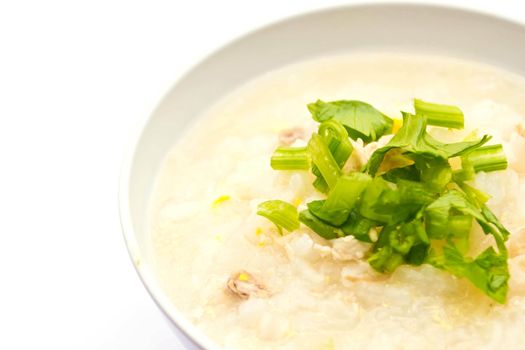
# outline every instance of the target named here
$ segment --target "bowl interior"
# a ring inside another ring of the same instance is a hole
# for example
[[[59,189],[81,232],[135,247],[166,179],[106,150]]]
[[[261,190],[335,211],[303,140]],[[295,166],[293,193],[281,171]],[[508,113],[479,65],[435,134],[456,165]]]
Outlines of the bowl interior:
[[[124,168],[120,194],[121,218],[128,247],[133,260],[147,288],[161,308],[180,330],[199,344],[208,348],[212,346],[188,324],[181,317],[160,290],[150,269],[148,250],[147,214],[150,195],[158,169],[165,155],[188,126],[220,98],[261,74],[302,60],[339,53],[370,51],[406,52],[444,55],[479,61],[495,65],[525,76],[525,26],[483,14],[448,8],[414,5],[368,5],[333,9],[309,14],[289,19],[256,31],[217,51],[192,69],[164,97],[144,127]]]

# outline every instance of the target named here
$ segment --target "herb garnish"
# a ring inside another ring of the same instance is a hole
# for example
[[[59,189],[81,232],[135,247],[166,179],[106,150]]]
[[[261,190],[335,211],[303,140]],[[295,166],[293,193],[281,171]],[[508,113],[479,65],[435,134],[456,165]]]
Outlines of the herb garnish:
[[[372,142],[392,132],[393,120],[367,103],[347,100],[328,102],[318,101],[307,106],[313,119],[320,123],[318,132],[313,134],[306,148],[279,147],[271,158],[271,166],[277,170],[311,170],[316,177],[313,186],[327,195],[326,199],[310,202],[300,214],[292,204],[276,200],[259,204],[258,214],[266,217],[276,224],[280,232],[297,230],[301,222],[326,240],[351,235],[360,241],[372,243],[367,262],[376,270],[383,273],[390,273],[403,264],[417,265],[428,264],[466,279],[497,302],[504,303],[507,295],[509,275],[505,242],[510,234],[485,204],[489,196],[468,183],[480,171],[494,171],[506,169],[507,161],[501,145],[483,146],[492,138],[487,135],[477,139],[454,143],[442,143],[428,134],[427,125],[452,128],[464,128],[463,112],[457,107],[426,102],[415,99],[414,104],[415,114],[403,112],[403,124],[388,143],[375,151],[361,171],[346,172],[342,169],[353,151],[349,138]],[[474,222],[480,225],[485,234],[493,237],[494,245],[475,257],[468,256],[470,233]],[[460,159],[461,167],[452,169],[452,158]],[[369,235],[372,230],[379,233],[376,238]]]

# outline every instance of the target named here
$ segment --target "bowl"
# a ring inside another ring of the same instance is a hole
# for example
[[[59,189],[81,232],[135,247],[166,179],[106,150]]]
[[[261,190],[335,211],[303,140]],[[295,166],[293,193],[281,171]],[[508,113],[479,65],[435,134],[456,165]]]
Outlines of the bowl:
[[[343,7],[314,12],[285,20],[265,27],[242,37],[210,55],[184,75],[167,93],[149,118],[137,137],[131,151],[124,164],[120,186],[120,216],[125,239],[132,260],[139,275],[150,294],[169,321],[181,341],[187,349],[218,348],[186,320],[170,302],[161,289],[152,270],[152,262],[148,250],[148,203],[157,172],[165,156],[176,141],[190,124],[224,95],[266,72],[303,60],[339,53],[380,51],[437,54],[478,61],[497,66],[525,76],[525,26],[485,14],[452,8],[423,5],[393,4],[378,4]]]

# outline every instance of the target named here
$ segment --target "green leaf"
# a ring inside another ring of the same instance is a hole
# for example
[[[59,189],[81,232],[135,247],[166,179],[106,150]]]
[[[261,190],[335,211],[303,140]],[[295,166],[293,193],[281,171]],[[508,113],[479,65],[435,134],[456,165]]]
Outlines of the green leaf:
[[[465,220],[458,222],[456,224],[462,223],[460,228],[453,229],[454,222],[453,216],[466,216],[480,220],[484,220],[483,216],[479,210],[460,192],[456,190],[451,190],[437,199],[426,208],[425,215],[426,230],[430,238],[435,239],[441,239],[454,238],[453,233],[462,232],[467,229],[466,227]],[[470,230],[470,225],[468,227]]]
[[[414,155],[413,158],[415,160],[415,164],[416,168],[420,171],[420,181],[426,185],[430,189],[436,192],[442,192],[445,187],[452,179],[452,170],[448,161],[438,158],[436,159],[421,157]]]
[[[398,148],[409,155],[415,155],[432,159],[437,159],[446,160],[451,157],[466,154],[479,147],[488,141],[490,137],[486,135],[481,139],[467,142],[449,143],[443,143],[436,140],[429,135],[426,131],[427,120],[425,116],[412,115],[407,113],[403,113],[403,125],[387,145],[375,151],[372,155],[366,167],[366,171],[371,175],[375,175],[387,152],[393,149]]]
[[[382,175],[381,174],[382,178],[390,182],[396,183],[400,179],[412,181],[419,182],[421,178],[420,170],[416,167],[415,163],[411,165],[399,168],[394,168]]]
[[[350,212],[348,219],[341,227],[342,230],[345,235],[350,235],[354,236],[357,240],[365,242],[372,243],[372,241],[369,234],[371,229],[378,226],[378,223],[368,219],[359,214],[358,210],[356,208]]]
[[[432,265],[438,268],[449,272],[459,277],[463,277],[468,279],[478,288],[494,300],[501,304],[505,303],[508,287],[509,274],[506,255],[502,254],[497,254],[492,247],[488,248],[476,258],[474,260],[464,257],[458,249],[454,245],[448,244],[443,249],[443,255],[435,257],[429,260]]]
[[[385,180],[380,177],[377,177],[373,179],[371,184],[364,190],[362,194],[362,198],[359,207],[359,214],[368,219],[374,221],[386,224],[390,223],[392,220],[392,215],[389,213],[381,213],[376,210],[376,206],[382,197],[384,193],[387,193],[396,189],[396,185]]]
[[[473,219],[471,215],[453,214],[449,216],[447,228],[448,230],[448,236],[457,239],[461,239],[465,238],[468,239],[472,226]]]
[[[348,218],[349,214],[354,208],[361,194],[371,180],[370,176],[362,173],[352,173],[340,177],[334,187],[330,192],[326,200],[318,210],[312,210],[310,207],[310,211],[319,218],[335,226],[341,226]]]
[[[478,206],[482,206],[484,204],[490,199],[490,195],[489,195],[482,191],[464,182],[457,182],[460,187],[470,199],[472,203],[473,202],[478,204]]]
[[[422,218],[422,211],[416,215],[414,220],[400,224],[386,226],[380,233],[377,241],[372,248],[377,260],[376,265],[381,266],[381,257],[385,258],[388,253],[401,255],[403,262],[415,265],[419,265],[425,262],[429,251],[430,241],[425,231],[424,224]],[[382,267],[376,267],[377,271],[381,271]],[[389,272],[393,271],[392,264]],[[396,258],[396,261],[400,260]]]
[[[426,243],[418,243],[414,245],[413,245],[409,252],[406,256],[407,263],[411,264],[412,265],[420,265],[424,263],[425,262],[429,252],[429,249],[430,245]]]
[[[308,108],[311,113],[314,120],[318,122],[323,122],[327,120],[334,119],[343,124],[351,138],[355,140],[360,138],[366,143],[377,140],[382,136],[392,132],[393,120],[386,116],[369,104],[360,101],[352,100],[344,100],[329,102],[325,102],[318,100],[317,102],[309,104]]]
[[[392,273],[396,268],[404,263],[404,259],[402,255],[396,252],[389,246],[384,246],[379,249],[369,257],[368,261],[371,266],[376,270],[382,273]]]
[[[509,237],[510,233],[493,213],[486,205],[482,205],[481,210],[484,220],[477,220],[481,226],[485,233],[493,235],[495,239],[499,249],[500,253],[506,253],[506,248],[504,243]]]
[[[407,255],[416,242],[417,236],[412,232],[406,226],[402,226],[398,228],[390,231],[389,240],[389,244],[394,250],[403,255]]]
[[[363,193],[360,208],[360,214],[369,219],[388,225],[408,221],[415,217],[422,207],[432,202],[436,197],[435,193],[430,191],[422,184],[417,182],[399,179],[397,184],[390,183],[380,177],[376,177]]]
[[[488,135],[484,135],[481,139],[471,141],[467,141],[452,143],[443,143],[433,138],[428,134],[426,138],[428,143],[433,144],[435,148],[440,148],[444,150],[447,158],[459,156],[466,155],[488,142],[492,137]]]
[[[300,222],[304,224],[320,236],[326,239],[334,239],[343,236],[343,235],[339,229],[333,226],[326,223],[319,219],[308,210],[304,210],[299,213],[299,218]],[[310,202],[309,207],[314,202]]]
[[[425,211],[426,228],[430,237],[436,239],[448,238],[452,232],[449,226],[450,218],[458,212],[462,214],[471,216],[479,223],[485,233],[493,236],[500,252],[506,254],[506,248],[504,244],[510,233],[490,210],[487,206],[483,204],[478,206],[463,193],[457,190],[450,190],[428,206]]]
[[[257,214],[261,216],[265,217],[274,223],[282,234],[282,228],[283,228],[290,232],[291,232],[299,228],[299,219],[296,207],[286,202],[279,200],[269,200],[271,201],[261,202],[258,206]]]

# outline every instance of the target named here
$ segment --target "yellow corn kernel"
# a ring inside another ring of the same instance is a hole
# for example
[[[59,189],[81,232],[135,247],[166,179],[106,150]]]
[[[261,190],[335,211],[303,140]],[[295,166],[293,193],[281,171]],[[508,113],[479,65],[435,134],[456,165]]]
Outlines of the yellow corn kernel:
[[[212,207],[215,208],[222,203],[227,201],[231,199],[232,198],[228,195],[224,195],[220,196],[212,202]]]
[[[260,236],[263,232],[262,228],[258,227],[255,232],[256,236]]]
[[[293,202],[293,205],[296,207],[300,205],[302,202],[302,198],[298,198],[300,197],[296,198]]]
[[[238,279],[240,280],[238,281],[246,282],[250,280],[250,276],[246,273],[240,273]]]

